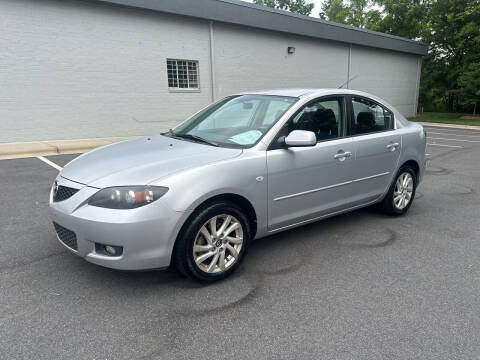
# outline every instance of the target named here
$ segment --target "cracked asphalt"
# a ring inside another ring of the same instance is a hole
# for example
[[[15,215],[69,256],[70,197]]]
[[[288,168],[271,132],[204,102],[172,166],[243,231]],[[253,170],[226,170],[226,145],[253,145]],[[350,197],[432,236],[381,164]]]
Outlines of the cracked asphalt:
[[[200,286],[181,277],[174,271],[120,272],[95,266],[67,252],[57,241],[47,213],[48,191],[58,171],[36,158],[0,160],[0,359],[293,359],[479,359],[480,353],[480,131],[427,127],[429,165],[412,207],[406,216],[398,218],[387,217],[370,209],[363,209],[288,231],[253,243],[243,265],[233,277],[209,286]],[[47,158],[61,166],[76,155],[60,155]]]

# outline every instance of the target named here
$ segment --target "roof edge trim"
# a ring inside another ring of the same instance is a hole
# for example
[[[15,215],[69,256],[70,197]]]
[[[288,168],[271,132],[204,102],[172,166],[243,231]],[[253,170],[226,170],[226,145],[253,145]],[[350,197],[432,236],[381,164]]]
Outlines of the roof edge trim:
[[[89,2],[147,10],[184,16],[219,22],[245,26],[309,37],[389,50],[425,56],[428,52],[428,44],[388,34],[373,31],[302,15],[236,0],[108,0],[81,0]]]

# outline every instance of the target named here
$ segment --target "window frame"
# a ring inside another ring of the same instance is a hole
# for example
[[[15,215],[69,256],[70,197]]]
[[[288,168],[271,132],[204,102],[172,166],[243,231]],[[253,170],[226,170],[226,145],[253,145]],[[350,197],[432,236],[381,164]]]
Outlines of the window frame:
[[[194,93],[196,92],[200,92],[201,87],[200,86],[200,75],[199,60],[184,59],[174,58],[166,58],[167,74],[167,85],[168,91],[173,93],[178,92],[190,92]],[[187,84],[189,84],[189,79],[188,62],[196,62],[196,77],[197,87],[190,87],[184,88],[178,87],[179,83],[179,79],[178,74],[179,73],[178,66],[178,61],[183,61],[187,62]],[[169,79],[168,66],[169,61],[175,61],[176,67],[176,73],[177,87],[170,87],[169,83]]]
[[[267,150],[273,150],[285,148],[285,147],[278,143],[278,139],[283,136],[288,136],[288,134],[285,134],[285,130],[290,122],[306,107],[310,106],[314,103],[322,101],[326,101],[334,99],[343,99],[343,106],[344,121],[343,132],[342,136],[338,136],[337,138],[318,140],[317,138],[317,144],[325,142],[338,140],[343,139],[349,137],[350,125],[349,116],[348,100],[346,94],[334,94],[332,95],[326,95],[318,97],[309,101],[301,106],[295,113],[291,115],[288,119],[282,126],[268,146]]]
[[[396,124],[395,119],[394,112],[379,102],[367,97],[360,95],[353,95],[349,94],[347,97],[349,117],[349,137],[367,136],[369,135],[388,132],[391,131],[396,130]],[[384,130],[358,134],[354,133],[356,123],[355,114],[353,107],[353,98],[361,98],[365,100],[369,101],[375,104],[383,109],[384,116],[385,116],[385,112],[389,112],[391,114],[391,118],[392,128]]]

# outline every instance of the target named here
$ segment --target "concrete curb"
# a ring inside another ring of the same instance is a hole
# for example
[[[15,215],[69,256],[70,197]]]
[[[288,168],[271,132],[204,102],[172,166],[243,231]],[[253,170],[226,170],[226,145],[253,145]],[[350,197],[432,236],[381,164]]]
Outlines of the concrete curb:
[[[438,127],[449,128],[464,129],[471,130],[475,130],[480,131],[480,126],[463,125],[447,124],[440,123],[424,122],[416,122],[422,125],[429,126]]]
[[[7,159],[22,158],[53,155],[64,154],[82,153],[97,147],[108,144],[128,139],[134,137],[112,137],[108,138],[75,139],[69,140],[53,140],[29,142],[0,143],[0,160]]]

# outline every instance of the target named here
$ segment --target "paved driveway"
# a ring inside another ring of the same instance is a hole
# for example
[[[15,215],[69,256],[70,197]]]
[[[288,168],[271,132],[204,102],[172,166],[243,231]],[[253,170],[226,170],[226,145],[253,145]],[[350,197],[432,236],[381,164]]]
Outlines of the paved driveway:
[[[367,209],[340,216],[299,228],[255,242],[239,272],[228,280],[209,286],[199,286],[180,277],[174,271],[129,273],[113,271],[92,265],[68,253],[56,240],[47,212],[47,195],[57,170],[37,158],[0,161],[0,359],[218,359],[223,358],[282,359],[477,359],[480,355],[480,132],[455,129],[428,128],[429,168],[408,215],[400,218],[390,218]],[[48,158],[62,167],[72,156],[60,156]]]

